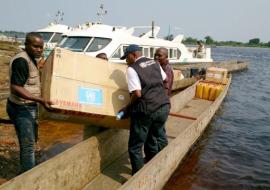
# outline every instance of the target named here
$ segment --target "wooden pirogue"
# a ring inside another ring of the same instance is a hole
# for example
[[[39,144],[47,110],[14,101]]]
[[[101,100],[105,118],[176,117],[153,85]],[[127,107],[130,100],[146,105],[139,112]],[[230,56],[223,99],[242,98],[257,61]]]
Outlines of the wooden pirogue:
[[[126,65],[117,63],[110,62],[88,56],[60,48],[56,48],[47,60],[43,69],[45,74],[42,77],[42,96],[54,102],[54,112],[48,112],[42,108],[40,113],[42,119],[49,120],[54,119],[75,122],[85,123],[110,128],[129,129],[129,120],[116,121],[115,116],[120,109],[128,103],[129,99],[129,93],[127,88],[126,75]],[[180,80],[180,70],[174,70],[175,75],[173,88],[182,88],[185,81],[187,86],[195,82],[195,78]]]
[[[134,176],[130,176],[131,172],[127,151],[128,135],[128,130],[110,129],[105,130],[101,133],[90,138],[80,143],[51,159],[39,165],[27,172],[2,185],[0,190],[7,190],[14,189],[29,190],[44,189],[57,190],[61,189],[70,190],[112,189],[131,190],[144,190],[161,189],[187,153],[191,147],[198,139],[206,128],[211,119],[221,104],[227,93],[231,81],[231,77],[220,95],[213,101],[194,98],[196,88],[196,84],[177,94],[171,98],[171,112],[183,116],[188,116],[187,118],[181,117],[169,116],[166,126],[167,133],[170,143],[138,172]]]

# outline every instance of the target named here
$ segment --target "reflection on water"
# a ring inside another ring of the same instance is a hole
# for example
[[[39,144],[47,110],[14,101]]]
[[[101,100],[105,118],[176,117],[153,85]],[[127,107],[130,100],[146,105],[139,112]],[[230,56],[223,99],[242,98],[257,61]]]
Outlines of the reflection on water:
[[[242,48],[232,48],[221,47],[212,49],[212,53],[215,60],[237,59],[248,60],[251,62],[249,70],[239,73],[233,75],[232,83],[228,94],[221,108],[218,113],[214,118],[203,137],[196,145],[193,150],[184,162],[176,171],[171,178],[164,189],[169,190],[177,189],[181,190],[194,189],[198,190],[235,189],[270,189],[270,100],[269,96],[270,90],[270,49]]]
[[[40,163],[53,157],[54,156],[76,144],[88,138],[105,129],[100,128],[91,126],[87,126],[80,124],[75,124],[62,122],[50,121],[51,122],[45,121],[39,123],[39,141],[40,151],[36,152],[37,163]],[[13,125],[0,125],[0,180],[0,184],[8,180],[13,178],[19,174],[19,147],[15,131]]]

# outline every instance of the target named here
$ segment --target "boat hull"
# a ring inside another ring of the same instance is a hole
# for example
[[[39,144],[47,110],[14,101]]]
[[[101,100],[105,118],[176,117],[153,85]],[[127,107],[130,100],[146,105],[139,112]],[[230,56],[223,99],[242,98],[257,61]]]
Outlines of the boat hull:
[[[196,84],[175,95],[171,99],[172,105],[171,112],[176,112],[180,117],[170,116],[166,125],[169,144],[157,155],[132,177],[127,152],[128,136],[128,130],[123,130],[107,129],[101,133],[90,138],[85,141],[80,143],[55,157],[41,164],[29,171],[2,185],[0,190],[15,189],[25,189],[29,190],[40,189],[50,189],[54,190],[59,189],[82,189],[86,190],[97,189],[143,189],[147,190],[156,189],[161,189],[174,171],[181,162],[194,143],[198,140],[222,102],[228,90],[231,79],[228,83],[218,98],[213,102],[205,100],[194,99]],[[195,117],[196,120],[184,118],[180,115],[187,115]]]
[[[136,189],[145,190],[153,190],[162,189],[174,171],[178,166],[184,158],[193,145],[199,138],[203,133],[209,123],[221,104],[227,93],[231,80],[231,78],[223,91],[217,99],[206,107],[202,113],[198,115],[197,119],[189,124],[177,135],[175,129],[172,129],[173,138],[167,147],[166,147],[156,156],[142,169],[123,185],[118,189],[125,190],[138,190]],[[175,122],[177,123],[181,122],[179,118],[170,118],[171,127]],[[167,129],[168,133],[168,136],[170,136],[170,129]],[[173,97],[177,99],[177,96]]]

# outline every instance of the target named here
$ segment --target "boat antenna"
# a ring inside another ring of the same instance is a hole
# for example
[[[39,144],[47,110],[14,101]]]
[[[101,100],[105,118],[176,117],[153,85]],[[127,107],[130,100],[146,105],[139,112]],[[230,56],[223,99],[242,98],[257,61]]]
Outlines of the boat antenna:
[[[102,16],[106,15],[108,12],[108,11],[104,9],[104,4],[103,6],[102,2],[99,8],[99,12],[97,14],[99,18],[99,23],[103,22],[102,21]]]
[[[168,32],[168,36],[172,35],[171,34],[171,25],[169,24]]]
[[[174,36],[172,31],[171,30],[171,26],[169,23],[168,34],[169,35],[165,36],[166,41],[167,40],[172,41],[173,40],[173,36]]]
[[[63,22],[63,20],[64,12],[59,10],[58,10],[55,16],[56,17],[54,22],[56,23],[54,24],[58,24],[62,22]]]
[[[152,34],[151,38],[154,38],[154,21],[152,21]]]

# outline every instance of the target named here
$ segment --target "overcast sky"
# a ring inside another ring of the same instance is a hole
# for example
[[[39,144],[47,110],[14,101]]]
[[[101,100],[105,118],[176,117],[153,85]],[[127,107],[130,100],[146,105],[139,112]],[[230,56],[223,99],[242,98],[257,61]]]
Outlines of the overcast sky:
[[[117,25],[117,26],[150,25],[153,19],[157,25],[161,26],[161,35],[164,36],[168,34],[170,25],[172,30],[175,34],[181,33],[195,38],[202,39],[208,35],[218,41],[225,40],[230,40],[246,42],[250,39],[259,37],[264,42],[270,41],[270,0],[135,0],[47,0],[0,0],[0,30],[12,30],[28,32],[45,27],[50,22],[54,20],[57,10],[61,10],[65,13],[63,24],[74,26],[89,21],[98,21],[97,13],[99,9],[99,6],[102,2],[108,13],[102,20],[104,24]]]

